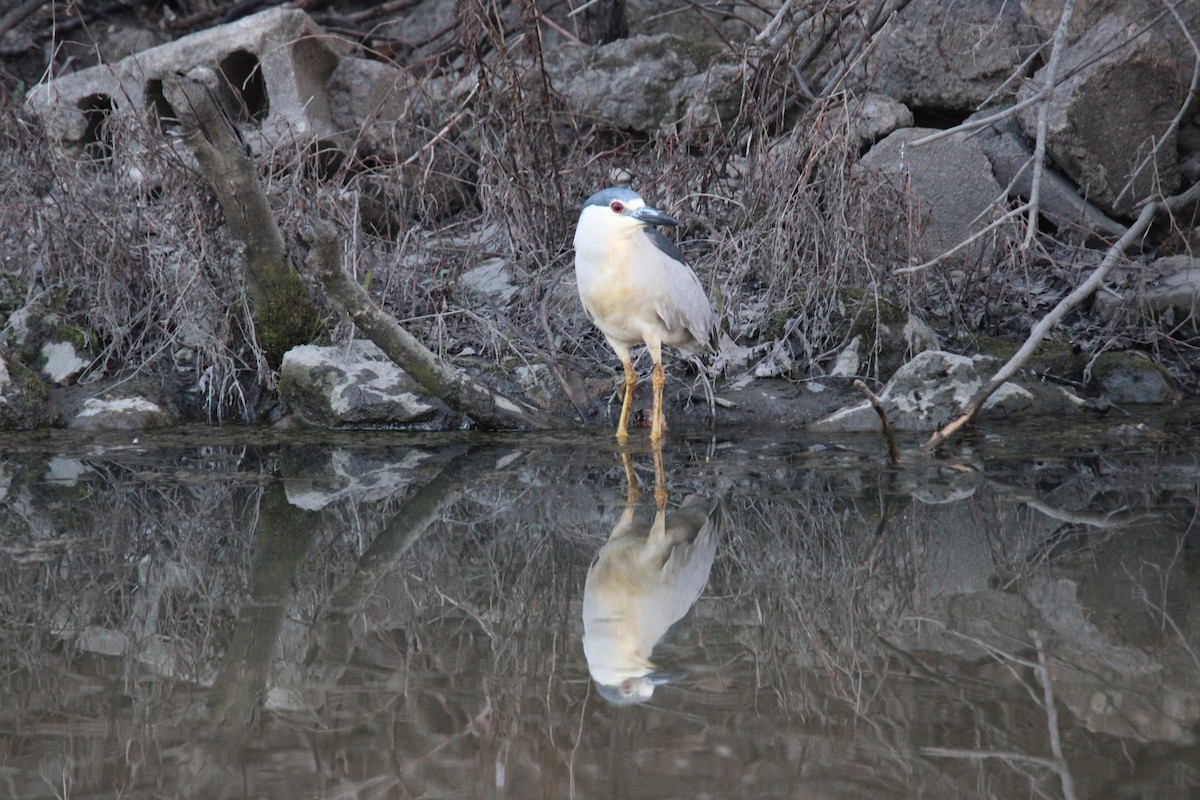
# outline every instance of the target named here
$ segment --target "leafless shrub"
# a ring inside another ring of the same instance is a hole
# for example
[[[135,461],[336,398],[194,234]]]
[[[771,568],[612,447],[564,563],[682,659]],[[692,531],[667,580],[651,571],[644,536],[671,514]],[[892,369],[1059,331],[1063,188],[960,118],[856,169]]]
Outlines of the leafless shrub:
[[[28,255],[10,264],[27,288],[26,302],[39,301],[93,334],[98,344],[93,361],[83,379],[153,377],[174,373],[199,389],[208,412],[216,418],[247,412],[247,392],[257,385],[269,385],[269,374],[247,326],[237,248],[228,238],[208,193],[192,171],[149,125],[132,117],[112,115],[106,124],[110,151],[91,161],[57,154],[28,124],[6,124],[14,167],[7,180],[14,199],[0,208],[14,251]]]

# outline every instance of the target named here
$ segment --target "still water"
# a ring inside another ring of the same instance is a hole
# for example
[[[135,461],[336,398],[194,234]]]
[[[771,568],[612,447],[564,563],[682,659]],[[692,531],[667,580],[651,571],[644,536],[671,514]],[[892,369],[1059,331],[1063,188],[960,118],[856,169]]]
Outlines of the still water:
[[[1165,416],[1101,421],[1091,425],[988,429],[929,459],[906,440],[896,468],[877,437],[830,439],[768,429],[673,435],[663,453],[657,514],[655,458],[638,436],[625,454],[603,431],[496,437],[396,433],[292,434],[201,428],[100,438],[58,433],[0,439],[0,797],[433,798],[1180,798],[1200,796],[1200,425],[1192,408]]]

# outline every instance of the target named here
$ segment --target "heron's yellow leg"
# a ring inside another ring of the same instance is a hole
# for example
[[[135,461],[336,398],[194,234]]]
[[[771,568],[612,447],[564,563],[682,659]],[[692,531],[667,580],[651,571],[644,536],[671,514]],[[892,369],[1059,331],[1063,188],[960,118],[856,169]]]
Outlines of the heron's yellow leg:
[[[640,493],[638,488],[631,455],[628,451],[622,451],[621,456],[627,482],[627,505],[626,509],[632,516],[632,510],[640,498]]]
[[[665,382],[665,375],[661,363],[655,364],[652,377],[653,394],[652,423],[650,438],[653,442],[661,442],[666,425],[663,413],[663,394]]]
[[[664,511],[666,507],[668,496],[666,484],[662,449],[661,442],[656,442],[654,449],[655,485],[654,495],[656,504],[656,509],[660,512]]]
[[[621,411],[615,436],[622,441],[628,437],[627,425],[632,403],[633,396],[637,383],[637,376],[630,359],[626,355],[622,360],[624,371],[624,391]]]

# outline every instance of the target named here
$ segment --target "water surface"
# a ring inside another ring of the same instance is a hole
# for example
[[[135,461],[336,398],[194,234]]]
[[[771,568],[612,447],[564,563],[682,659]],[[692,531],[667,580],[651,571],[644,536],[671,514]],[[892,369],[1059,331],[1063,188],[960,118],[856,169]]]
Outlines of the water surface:
[[[1063,428],[1060,424],[995,429],[957,442],[937,459],[919,457],[915,439],[896,468],[876,437],[821,439],[790,432],[722,430],[672,438],[663,452],[666,510],[657,537],[680,548],[708,542],[677,511],[711,507],[710,542],[688,562],[694,590],[601,555],[610,538],[664,568],[675,550],[644,547],[655,536],[655,459],[637,436],[626,454],[601,430],[535,436],[264,432],[191,428],[139,436],[82,437],[66,433],[8,436],[0,449],[0,797],[219,797],[220,798],[1188,798],[1200,794],[1200,434],[1191,410]],[[610,611],[593,577],[587,606],[611,623],[608,643],[584,653],[585,587],[593,560],[625,565],[606,572],[626,598],[659,594],[646,620],[681,612],[651,653],[642,701],[617,704],[621,692],[597,684],[587,656],[627,665],[615,643],[637,610]]]

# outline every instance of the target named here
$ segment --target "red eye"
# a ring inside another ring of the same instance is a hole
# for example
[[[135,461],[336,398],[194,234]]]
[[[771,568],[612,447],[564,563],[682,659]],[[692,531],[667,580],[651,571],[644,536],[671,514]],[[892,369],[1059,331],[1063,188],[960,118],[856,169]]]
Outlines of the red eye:
[[[614,213],[618,214],[622,213],[624,209],[624,205],[619,201],[614,201],[610,204],[610,208]]]

